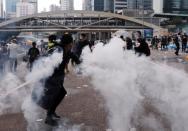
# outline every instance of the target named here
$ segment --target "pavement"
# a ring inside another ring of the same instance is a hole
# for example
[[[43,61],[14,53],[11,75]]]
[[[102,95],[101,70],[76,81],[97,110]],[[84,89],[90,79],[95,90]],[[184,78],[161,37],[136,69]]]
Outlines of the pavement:
[[[77,76],[76,74],[72,72],[67,75],[65,79],[65,88],[67,89],[68,93],[64,100],[63,101],[59,106],[57,110],[57,112],[61,117],[62,115],[62,119],[68,121],[68,124],[73,125],[80,126],[82,131],[86,130],[87,131],[105,131],[107,128],[107,123],[106,118],[107,114],[104,108],[104,101],[103,99],[98,92],[94,91],[90,84],[88,84],[89,82],[89,78],[85,78],[81,76]],[[26,131],[27,129],[27,123],[21,111],[17,113],[8,113],[0,116],[0,131]],[[44,124],[44,120],[40,122],[36,122],[36,124],[40,126],[40,131],[44,130],[45,131],[52,130],[52,129]],[[35,129],[31,131],[39,131],[39,130],[35,128]],[[44,117],[41,119],[45,119],[45,114]],[[65,131],[65,129],[62,130]]]
[[[58,108],[57,113],[62,116],[62,120],[67,122],[71,129],[74,125],[76,128],[76,126],[80,127],[80,131],[110,131],[110,129],[108,129],[107,112],[105,109],[105,103],[103,98],[100,94],[99,92],[95,91],[91,84],[90,83],[90,78],[86,78],[80,75],[75,74],[74,72],[71,72],[66,76],[65,81],[65,88],[67,89],[68,93],[68,94]],[[14,113],[7,113],[3,115],[0,116],[0,131],[26,131],[27,129],[27,125],[28,125],[25,119],[24,118],[23,113],[21,111]],[[179,56],[175,56],[173,51],[163,52],[156,51],[152,51],[152,55],[151,57],[154,61],[159,62],[165,62],[170,65],[183,70],[188,71],[187,65],[188,67],[187,61],[183,60],[186,54],[182,54]],[[51,131],[55,130],[42,123],[44,122],[43,120],[35,123],[40,126],[40,130],[37,130],[39,129],[33,127],[33,130],[29,130],[32,131],[43,131],[41,130],[47,131]],[[65,129],[60,128],[59,131],[66,131]],[[67,126],[67,131],[72,131],[74,129],[70,130]]]

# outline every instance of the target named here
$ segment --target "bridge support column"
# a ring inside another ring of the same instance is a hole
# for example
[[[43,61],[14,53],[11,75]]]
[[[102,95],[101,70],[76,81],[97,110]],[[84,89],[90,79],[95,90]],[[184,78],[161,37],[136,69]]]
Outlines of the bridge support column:
[[[99,32],[99,40],[102,40],[102,32]]]

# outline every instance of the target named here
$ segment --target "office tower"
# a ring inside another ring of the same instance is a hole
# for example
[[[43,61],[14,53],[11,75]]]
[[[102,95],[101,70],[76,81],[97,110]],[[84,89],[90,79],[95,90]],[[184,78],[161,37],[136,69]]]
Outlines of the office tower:
[[[120,10],[127,9],[128,7],[128,0],[114,0],[114,12],[118,12]]]
[[[153,8],[153,0],[128,0],[128,8],[131,9],[137,9],[152,10]],[[161,0],[157,0],[159,1]]]
[[[188,0],[164,0],[163,3],[164,7],[163,5],[163,11],[164,13],[168,13],[183,14],[188,14]]]
[[[74,10],[74,1],[72,0],[60,0],[61,11],[62,10]]]
[[[21,1],[19,0],[6,0],[6,12],[5,10],[6,14],[7,19],[8,18],[12,18],[16,17],[16,6],[17,2]]]
[[[27,15],[31,15],[35,13],[35,7],[32,3],[26,2],[17,2],[16,7],[16,17],[27,16]]]

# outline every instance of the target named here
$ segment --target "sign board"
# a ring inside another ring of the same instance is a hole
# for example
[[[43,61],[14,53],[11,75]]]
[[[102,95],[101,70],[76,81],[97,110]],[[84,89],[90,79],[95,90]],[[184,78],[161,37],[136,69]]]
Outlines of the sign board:
[[[153,29],[145,29],[144,32],[144,38],[152,38],[153,36]]]

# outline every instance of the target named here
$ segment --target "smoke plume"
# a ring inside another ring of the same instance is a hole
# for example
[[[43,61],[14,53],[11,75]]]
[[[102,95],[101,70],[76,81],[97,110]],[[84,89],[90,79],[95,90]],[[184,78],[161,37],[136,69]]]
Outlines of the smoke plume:
[[[86,75],[91,77],[91,82],[94,86],[96,90],[102,94],[106,101],[106,108],[109,112],[108,118],[109,122],[109,127],[114,131],[144,130],[145,131],[188,131],[188,126],[186,123],[188,120],[188,87],[187,89],[188,81],[188,76],[185,72],[169,66],[162,64],[158,63],[154,63],[150,58],[143,57],[139,57],[132,51],[123,51],[122,47],[126,44],[120,39],[118,38],[114,38],[106,45],[104,47],[102,43],[97,44],[92,54],[85,51],[83,58],[83,68]]]

